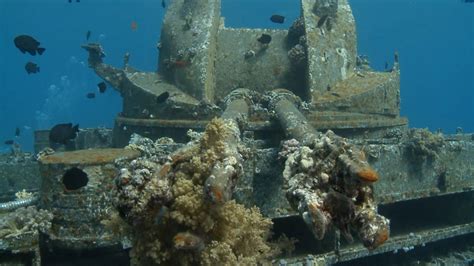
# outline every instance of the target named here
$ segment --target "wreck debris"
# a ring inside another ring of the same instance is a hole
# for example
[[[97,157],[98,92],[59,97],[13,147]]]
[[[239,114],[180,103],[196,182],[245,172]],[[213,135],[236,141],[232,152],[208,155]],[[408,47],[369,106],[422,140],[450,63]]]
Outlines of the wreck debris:
[[[440,134],[435,134],[431,133],[428,129],[412,129],[407,132],[406,152],[407,151],[409,156],[414,160],[419,163],[421,163],[427,160],[432,161],[438,158],[438,154],[444,146],[445,142],[444,137]]]
[[[317,26],[319,28],[323,26],[328,18],[328,15],[323,15],[323,17],[322,15],[318,21]]]
[[[394,64],[392,70],[394,71],[398,71],[400,70],[399,61],[399,55],[397,51],[394,54]]]
[[[97,43],[89,43],[91,44],[82,45],[81,47],[88,51],[89,55],[88,59],[88,63],[90,67],[94,67],[98,65],[103,63],[102,57],[103,58],[106,56],[104,51],[101,45]]]
[[[104,230],[104,226],[100,223],[105,217],[109,217],[114,211],[112,190],[117,170],[114,166],[115,160],[131,160],[140,154],[136,151],[120,149],[112,149],[93,149],[54,153],[40,157],[39,165],[42,181],[39,196],[40,206],[54,214],[55,218],[52,222],[52,228],[48,234],[50,246],[58,246],[74,250],[78,250],[90,247],[92,238],[96,246],[114,245],[120,243],[121,239],[112,237]]]
[[[320,29],[323,36],[324,32],[322,28],[325,24],[327,31],[331,31],[334,21],[337,16],[337,12],[338,8],[339,5],[338,0],[316,0],[314,4],[313,11],[319,18],[316,27]]]
[[[288,31],[288,40],[291,45],[293,45],[299,42],[300,38],[305,35],[305,28],[304,19],[301,17],[298,18],[298,19],[293,22]]]
[[[39,232],[46,233],[50,230],[51,226],[51,222],[53,218],[53,214],[51,212],[44,210],[39,210],[34,206],[28,206],[30,207],[20,208],[12,212],[7,213],[6,215],[0,216],[0,238],[5,239],[18,236],[22,234],[29,233],[39,234]]]
[[[297,69],[303,69],[307,62],[307,57],[305,49],[302,44],[296,44],[295,46],[291,48],[288,52],[288,57],[290,61],[291,64]]]
[[[339,5],[338,0],[316,0],[314,4],[313,11],[315,14],[321,17],[324,16],[328,16],[335,17],[337,13],[338,7]]]
[[[124,68],[127,68],[129,65],[130,53],[128,52],[126,52],[124,56],[123,61]]]
[[[133,247],[131,253],[132,263],[139,265],[157,264],[161,263],[180,264],[199,263],[203,265],[212,265],[257,264],[272,254],[272,250],[266,241],[272,222],[262,216],[257,208],[247,209],[231,199],[233,186],[242,171],[242,156],[239,151],[240,147],[240,122],[246,119],[249,109],[247,90],[236,90],[226,99],[227,107],[221,118],[212,120],[207,126],[204,133],[196,137],[188,143],[169,153],[160,151],[164,146],[145,138],[134,135],[133,143],[127,148],[140,151],[142,156],[130,162],[116,162],[121,169],[117,179],[116,204],[121,215],[131,228],[133,239]]]
[[[235,184],[235,180],[242,172],[242,157],[239,152],[240,136],[240,125],[242,122],[247,120],[249,111],[249,94],[248,90],[240,89],[242,90],[235,90],[227,97],[226,102],[227,107],[221,117],[227,127],[227,133],[221,137],[226,145],[226,152],[224,160],[217,162],[214,166],[209,177],[205,180],[205,195],[214,203],[222,203],[231,199],[232,194],[232,190]],[[206,137],[209,135],[204,135],[203,140],[207,142]]]
[[[287,198],[292,206],[297,209],[316,237],[322,240],[331,225],[335,225],[348,240],[352,241],[350,230],[355,230],[366,247],[370,249],[376,248],[387,240],[389,235],[389,220],[376,212],[377,207],[374,201],[371,183],[378,180],[378,174],[368,165],[364,153],[331,131],[323,134],[315,130],[298,110],[295,105],[295,96],[285,91],[277,91],[271,104],[279,121],[287,134],[296,139],[288,141],[283,145],[284,149],[279,155],[286,156],[285,167],[283,174]]]
[[[369,58],[367,55],[358,55],[356,59],[356,67],[358,71],[363,71],[363,72],[367,71],[371,71],[370,63]],[[365,77],[362,73],[359,73],[357,74],[361,77]]]

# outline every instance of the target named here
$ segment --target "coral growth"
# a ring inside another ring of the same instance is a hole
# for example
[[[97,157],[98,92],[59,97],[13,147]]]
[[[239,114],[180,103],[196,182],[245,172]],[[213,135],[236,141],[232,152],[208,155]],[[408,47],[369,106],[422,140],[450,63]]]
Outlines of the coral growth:
[[[16,199],[21,200],[32,198],[34,196],[32,192],[27,192],[24,188],[23,190],[16,192],[15,195]]]
[[[421,163],[427,160],[433,161],[438,158],[438,154],[441,150],[445,143],[444,137],[440,134],[435,134],[431,133],[428,129],[411,129],[407,135],[406,149],[410,157],[416,161]]]
[[[289,60],[292,65],[298,69],[302,69],[305,65],[307,62],[307,58],[306,51],[304,46],[300,44],[297,44],[289,50],[287,54]]]
[[[349,230],[349,224],[354,220],[355,212],[355,206],[352,200],[343,194],[335,191],[332,191],[327,194],[324,200],[323,206],[324,210],[328,212],[331,216],[333,220],[335,225],[339,228],[348,241],[352,242],[352,237]]]
[[[37,210],[37,208],[33,206],[28,207],[20,208],[12,212],[7,213],[0,216],[0,238],[3,239],[20,236],[21,234],[30,233],[38,234],[40,232],[46,233],[50,229],[51,225],[51,221],[53,218],[53,214],[45,210]]]
[[[369,182],[373,182],[377,181],[379,177],[377,172],[369,167],[368,167],[361,169],[357,174],[357,176],[362,180]]]
[[[377,172],[368,165],[364,153],[351,144],[345,139],[335,135],[331,130],[325,134],[317,133],[315,139],[307,145],[299,145],[293,140],[288,141],[283,144],[283,149],[280,153],[281,157],[286,157],[285,168],[283,174],[287,191],[287,197],[291,205],[300,212],[304,220],[309,226],[315,236],[319,239],[323,238],[331,225],[335,225],[348,240],[352,242],[351,229],[356,231],[366,247],[374,248],[380,245],[389,237],[389,220],[376,213],[376,205],[373,199],[371,183],[377,181],[379,177]]]
[[[241,156],[237,150],[238,136],[232,123],[227,120],[214,119],[208,125],[203,135],[171,153],[163,152],[163,148],[156,142],[135,136],[132,144],[128,148],[140,151],[143,155],[129,163],[119,160],[117,164],[121,169],[117,180],[116,203],[121,215],[131,228],[133,239],[133,247],[131,253],[132,263],[136,265],[186,265],[198,263],[204,265],[255,265],[272,255],[274,251],[266,241],[272,224],[270,220],[263,217],[257,208],[248,209],[230,199],[232,187],[241,170]]]

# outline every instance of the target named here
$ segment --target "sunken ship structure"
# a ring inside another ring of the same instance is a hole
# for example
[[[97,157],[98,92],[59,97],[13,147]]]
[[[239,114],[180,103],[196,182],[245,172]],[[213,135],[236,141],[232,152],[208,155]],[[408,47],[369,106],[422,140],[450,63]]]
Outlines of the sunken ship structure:
[[[474,228],[473,194],[474,186],[474,142],[472,134],[445,135],[408,127],[408,119],[400,116],[400,69],[397,53],[393,57],[393,66],[384,72],[372,70],[367,58],[357,54],[356,24],[348,0],[301,0],[301,16],[286,30],[228,28],[220,12],[220,0],[175,0],[170,3],[163,21],[156,72],[143,72],[129,65],[129,54],[125,54],[123,67],[104,64],[105,50],[97,43],[84,44],[90,68],[122,95],[123,111],[116,116],[114,129],[82,129],[72,144],[62,151],[49,148],[48,131],[36,131],[35,156],[19,153],[2,156],[0,165],[0,262],[7,265],[17,263],[40,265],[49,261],[64,261],[80,254],[108,262],[124,260],[139,265],[326,265],[354,262],[404,251],[412,252],[449,239],[471,239]],[[263,36],[271,41],[261,42]]]

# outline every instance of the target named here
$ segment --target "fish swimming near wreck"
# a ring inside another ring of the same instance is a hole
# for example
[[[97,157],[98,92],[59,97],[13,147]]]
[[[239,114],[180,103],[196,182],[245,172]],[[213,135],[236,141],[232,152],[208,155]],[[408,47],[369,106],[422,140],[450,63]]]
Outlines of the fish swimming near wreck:
[[[96,94],[92,92],[86,94],[86,98],[90,99],[94,99],[96,96]]]
[[[101,82],[97,84],[97,86],[99,90],[100,93],[104,93],[106,91],[107,87],[106,83],[105,82]]]
[[[272,38],[269,34],[263,34],[256,40],[263,44],[269,44],[271,42]]]
[[[270,19],[273,23],[277,23],[280,24],[284,23],[285,19],[285,17],[280,15],[275,14],[271,16]]]
[[[34,56],[37,52],[40,55],[42,55],[46,49],[41,47],[38,46],[40,46],[40,42],[28,35],[19,35],[14,39],[14,43],[17,48],[23,53],[27,52]]]
[[[32,62],[27,62],[25,66],[25,69],[28,74],[34,73],[33,74],[40,72],[40,67],[36,64]]]
[[[79,130],[79,126],[77,123],[74,127],[72,123],[65,123],[63,124],[58,124],[53,127],[50,131],[49,135],[49,139],[51,143],[55,143],[67,145],[69,142],[77,137],[77,133]]]

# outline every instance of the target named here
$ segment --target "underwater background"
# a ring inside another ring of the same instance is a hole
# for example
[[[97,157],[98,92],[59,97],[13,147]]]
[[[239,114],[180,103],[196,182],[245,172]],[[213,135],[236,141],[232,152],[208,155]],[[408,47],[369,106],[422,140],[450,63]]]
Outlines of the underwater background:
[[[89,42],[100,42],[108,55],[103,62],[122,67],[124,53],[130,52],[130,65],[143,71],[156,71],[158,58],[156,45],[160,38],[161,25],[165,11],[160,0],[82,0],[70,3],[66,0],[0,0],[0,141],[0,152],[9,151],[9,146],[3,144],[5,140],[14,139],[15,128],[19,127],[22,133],[16,140],[25,151],[33,151],[33,130],[48,129],[58,123],[78,123],[81,128],[92,127],[112,127],[115,116],[121,109],[121,98],[118,92],[110,88],[103,94],[97,93],[97,85],[101,80],[87,65],[87,52],[79,46],[86,43],[86,32],[91,31]],[[400,54],[401,80],[401,115],[408,118],[410,127],[441,129],[446,133],[454,133],[457,127],[462,127],[465,132],[474,132],[474,3],[466,3],[460,0],[349,0],[356,21],[359,54],[368,55],[372,68],[382,71],[387,61],[391,67],[395,50]],[[227,27],[272,28],[288,28],[299,15],[300,3],[296,0],[222,0],[222,13]],[[20,34],[30,35],[37,39],[46,50],[40,57],[22,53],[14,46],[13,39]],[[25,64],[29,60],[39,65],[41,72],[28,75],[25,70]],[[273,14],[280,14],[286,17],[285,24],[274,24],[268,18]],[[96,92],[95,99],[87,99],[86,93]]]

